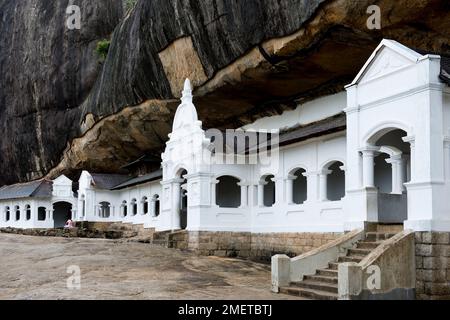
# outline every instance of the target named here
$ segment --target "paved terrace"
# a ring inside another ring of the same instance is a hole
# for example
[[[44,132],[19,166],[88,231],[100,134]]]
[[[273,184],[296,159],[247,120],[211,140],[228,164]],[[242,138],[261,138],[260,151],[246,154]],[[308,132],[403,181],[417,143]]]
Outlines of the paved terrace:
[[[237,299],[242,300],[253,299],[293,299],[290,297],[272,294],[270,290],[270,267],[249,261],[211,257],[199,257],[190,253],[142,244],[120,241],[81,239],[45,238],[0,234],[0,299],[156,299]],[[67,267],[77,264],[81,270],[81,290],[69,290],[66,285],[68,277]]]

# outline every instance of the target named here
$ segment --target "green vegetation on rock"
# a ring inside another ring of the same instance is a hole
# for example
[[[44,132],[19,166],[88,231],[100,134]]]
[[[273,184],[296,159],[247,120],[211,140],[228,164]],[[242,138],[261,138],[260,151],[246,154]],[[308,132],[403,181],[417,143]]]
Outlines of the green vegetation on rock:
[[[125,11],[127,12],[132,9],[136,5],[137,1],[138,0],[125,0],[124,3]]]
[[[109,40],[105,39],[100,41],[97,43],[96,51],[97,53],[103,60],[106,59],[110,47],[111,41]]]

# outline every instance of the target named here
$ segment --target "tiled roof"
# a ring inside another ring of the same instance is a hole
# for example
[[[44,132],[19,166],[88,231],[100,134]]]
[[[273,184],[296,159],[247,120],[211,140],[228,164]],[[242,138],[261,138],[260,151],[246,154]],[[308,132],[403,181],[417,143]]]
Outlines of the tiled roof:
[[[123,183],[131,179],[132,179],[132,177],[127,175],[113,174],[91,174],[93,181],[94,186],[99,189],[110,190],[114,188],[114,187]]]
[[[119,190],[138,185],[162,179],[163,175],[163,174],[162,170],[159,170],[152,173],[135,178],[129,180],[119,185],[115,186],[112,190]]]
[[[346,130],[346,113],[341,113],[337,115],[314,123],[313,123],[293,128],[280,134],[280,145],[282,146],[291,144],[317,137]]]
[[[52,196],[52,182],[47,180],[40,180],[27,183],[22,183],[9,186],[5,186],[0,189],[0,200],[16,199],[31,198],[47,198]]]

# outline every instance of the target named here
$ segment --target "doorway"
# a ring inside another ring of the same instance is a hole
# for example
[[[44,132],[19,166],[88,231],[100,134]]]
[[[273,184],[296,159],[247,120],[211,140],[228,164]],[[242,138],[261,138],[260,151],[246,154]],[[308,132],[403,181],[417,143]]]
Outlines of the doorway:
[[[53,212],[54,228],[63,228],[68,220],[72,219],[72,204],[71,204],[67,202],[58,202],[53,205]]]

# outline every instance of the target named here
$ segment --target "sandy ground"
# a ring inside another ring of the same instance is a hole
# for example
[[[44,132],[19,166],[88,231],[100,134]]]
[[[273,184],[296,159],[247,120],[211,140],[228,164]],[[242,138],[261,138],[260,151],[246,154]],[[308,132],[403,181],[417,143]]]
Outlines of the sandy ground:
[[[236,299],[240,300],[279,299],[291,299],[291,297],[272,294],[270,290],[270,267],[248,261],[210,257],[199,257],[190,253],[143,244],[104,240],[49,238],[42,238],[0,234],[0,299],[128,299]],[[81,273],[81,289],[68,289],[67,282],[72,283],[68,269],[72,266],[78,266]]]

